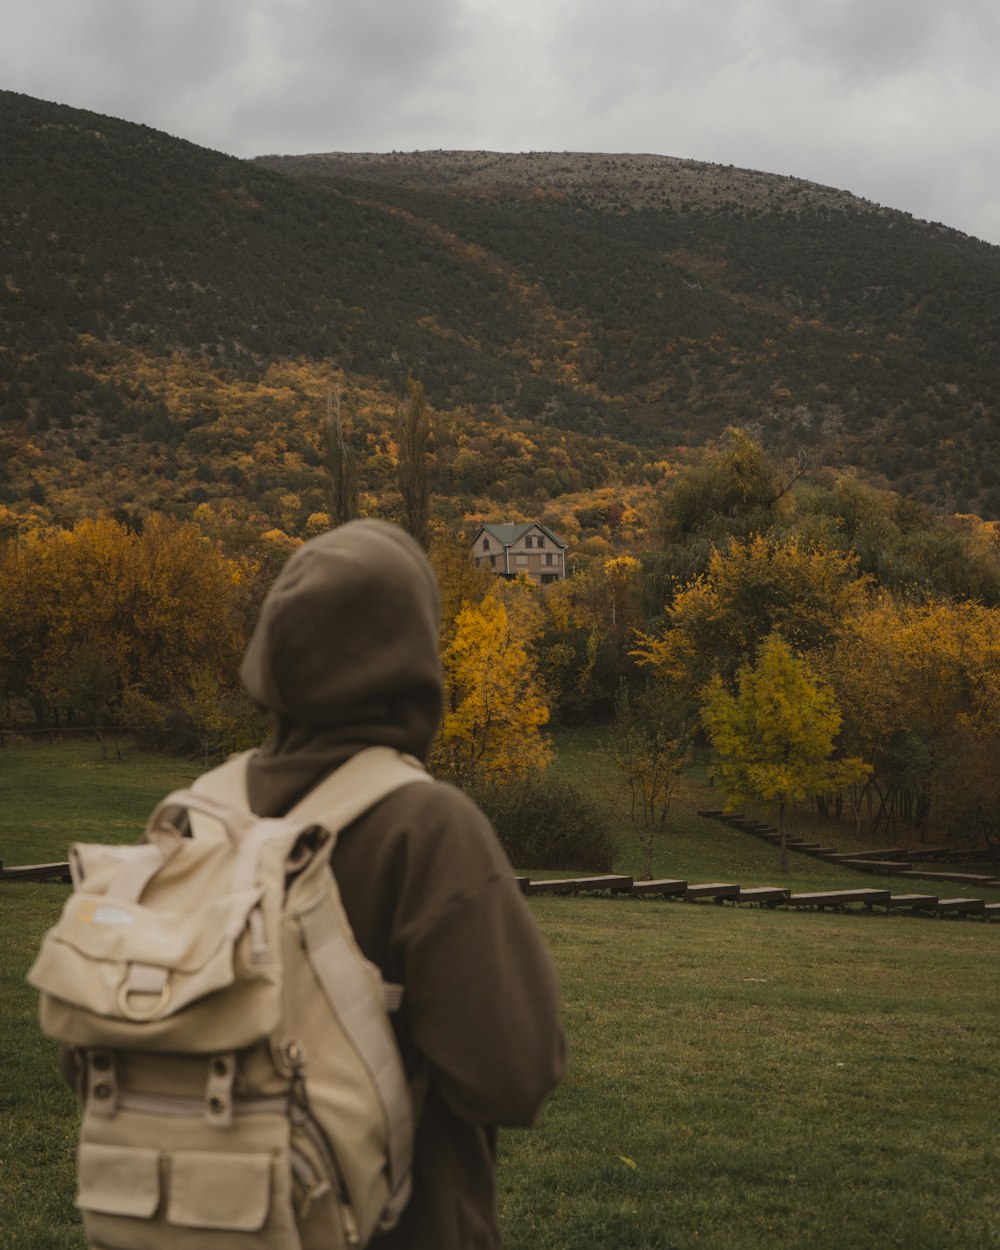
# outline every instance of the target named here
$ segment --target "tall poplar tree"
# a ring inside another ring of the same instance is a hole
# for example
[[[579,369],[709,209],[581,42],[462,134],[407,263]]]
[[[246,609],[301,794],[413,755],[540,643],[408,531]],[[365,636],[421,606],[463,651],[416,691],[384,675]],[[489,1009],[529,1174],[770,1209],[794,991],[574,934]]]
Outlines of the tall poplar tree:
[[[347,443],[344,432],[341,395],[339,391],[335,397],[328,393],[326,418],[324,430],[324,449],[330,481],[331,517],[334,525],[341,525],[358,516],[359,509],[358,490],[353,456]]]
[[[407,383],[407,401],[400,411],[398,434],[398,483],[403,503],[403,526],[426,550],[429,545],[429,480],[427,451],[430,431],[430,423],[423,384],[410,378]]]

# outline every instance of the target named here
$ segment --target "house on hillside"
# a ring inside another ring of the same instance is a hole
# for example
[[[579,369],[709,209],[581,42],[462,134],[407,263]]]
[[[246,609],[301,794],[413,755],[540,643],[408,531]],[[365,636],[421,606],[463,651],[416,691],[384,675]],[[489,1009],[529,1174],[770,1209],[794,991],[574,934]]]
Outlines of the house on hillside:
[[[511,579],[523,573],[539,584],[546,584],[564,579],[566,575],[565,562],[566,544],[538,521],[521,524],[482,524],[472,540],[472,553],[477,564],[485,567],[500,577]]]

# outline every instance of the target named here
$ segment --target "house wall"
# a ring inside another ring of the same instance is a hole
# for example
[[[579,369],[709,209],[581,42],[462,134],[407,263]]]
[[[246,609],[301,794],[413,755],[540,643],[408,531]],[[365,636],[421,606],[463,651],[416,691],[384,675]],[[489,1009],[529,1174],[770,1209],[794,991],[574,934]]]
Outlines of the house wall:
[[[565,552],[539,530],[530,530],[505,550],[503,544],[490,535],[481,535],[475,544],[474,555],[476,562],[498,575],[525,573],[538,583],[545,579],[560,580],[565,579]],[[482,548],[483,537],[489,537],[490,549],[486,552]],[[540,539],[543,545],[539,548],[535,542]]]

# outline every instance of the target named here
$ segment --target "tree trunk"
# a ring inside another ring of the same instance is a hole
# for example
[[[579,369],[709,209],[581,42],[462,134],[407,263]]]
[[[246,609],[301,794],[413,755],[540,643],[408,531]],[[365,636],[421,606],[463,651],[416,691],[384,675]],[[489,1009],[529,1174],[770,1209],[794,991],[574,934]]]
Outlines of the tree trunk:
[[[789,867],[787,843],[787,839],[785,827],[785,800],[783,796],[779,801],[778,810],[778,829],[780,838],[781,870],[784,874],[788,873]]]

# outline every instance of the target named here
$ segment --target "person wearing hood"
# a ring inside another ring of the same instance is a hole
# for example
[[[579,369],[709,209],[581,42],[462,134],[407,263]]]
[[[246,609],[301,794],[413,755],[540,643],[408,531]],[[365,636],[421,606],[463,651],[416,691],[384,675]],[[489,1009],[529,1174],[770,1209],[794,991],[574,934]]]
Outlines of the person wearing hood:
[[[333,851],[332,867],[357,943],[387,981],[404,984],[404,1009],[393,1022],[407,1074],[427,1085],[416,1130],[412,1196],[397,1227],[372,1243],[381,1250],[489,1250],[500,1245],[496,1198],[496,1126],[529,1126],[565,1070],[566,1042],[560,1019],[558,980],[552,961],[489,822],[473,802],[453,786],[440,782],[396,789],[342,832]],[[248,805],[260,816],[282,816],[326,776],[365,747],[382,745],[426,760],[443,711],[438,592],[433,571],[421,547],[396,525],[360,519],[311,539],[293,554],[267,595],[241,668],[242,684],[271,721],[271,736],[249,759],[246,776]]]

